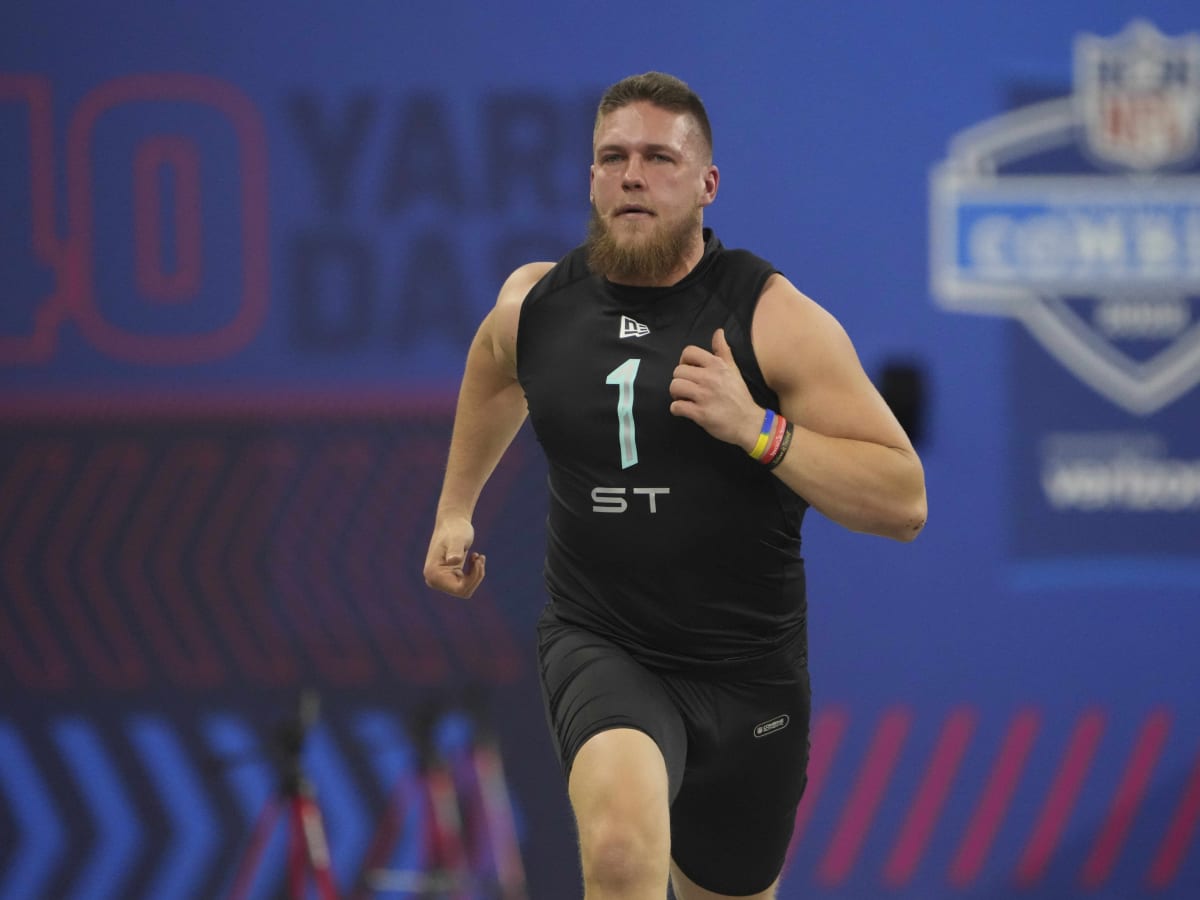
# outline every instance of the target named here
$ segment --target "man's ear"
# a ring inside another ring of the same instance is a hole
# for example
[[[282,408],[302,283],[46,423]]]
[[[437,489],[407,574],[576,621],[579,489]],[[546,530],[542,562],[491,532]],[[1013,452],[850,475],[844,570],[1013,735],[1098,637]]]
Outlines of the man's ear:
[[[710,205],[714,201],[716,197],[720,179],[718,168],[714,165],[710,165],[707,170],[704,177],[705,190],[702,201],[702,206]]]

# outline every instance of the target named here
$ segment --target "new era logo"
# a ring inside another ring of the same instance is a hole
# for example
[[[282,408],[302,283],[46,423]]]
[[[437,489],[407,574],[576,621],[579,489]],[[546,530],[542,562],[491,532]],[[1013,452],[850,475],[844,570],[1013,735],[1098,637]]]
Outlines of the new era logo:
[[[636,337],[646,336],[649,332],[648,327],[627,316],[622,316],[620,326],[619,338]]]

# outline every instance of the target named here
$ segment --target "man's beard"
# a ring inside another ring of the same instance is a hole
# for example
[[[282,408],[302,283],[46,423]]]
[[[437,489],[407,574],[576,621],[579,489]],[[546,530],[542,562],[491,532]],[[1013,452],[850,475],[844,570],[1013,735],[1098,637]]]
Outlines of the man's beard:
[[[586,244],[587,262],[591,270],[618,282],[653,285],[661,282],[680,266],[703,224],[699,209],[676,225],[663,230],[658,230],[643,239],[636,239],[627,244],[618,241],[613,235],[611,225],[601,217],[593,204],[589,220]],[[652,221],[643,224],[653,225]]]

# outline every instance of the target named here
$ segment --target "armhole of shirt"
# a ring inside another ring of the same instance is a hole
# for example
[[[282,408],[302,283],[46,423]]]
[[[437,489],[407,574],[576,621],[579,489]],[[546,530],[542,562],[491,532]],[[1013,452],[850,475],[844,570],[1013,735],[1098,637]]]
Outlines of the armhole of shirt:
[[[718,285],[731,318],[739,328],[738,342],[743,346],[742,354],[734,353],[744,376],[749,375],[748,383],[757,402],[778,409],[779,397],[768,386],[753,346],[752,335],[753,319],[767,282],[773,275],[782,274],[771,263],[747,251],[727,251],[729,255],[726,269]],[[747,373],[747,363],[752,364],[752,369]],[[738,345],[731,341],[731,348]]]

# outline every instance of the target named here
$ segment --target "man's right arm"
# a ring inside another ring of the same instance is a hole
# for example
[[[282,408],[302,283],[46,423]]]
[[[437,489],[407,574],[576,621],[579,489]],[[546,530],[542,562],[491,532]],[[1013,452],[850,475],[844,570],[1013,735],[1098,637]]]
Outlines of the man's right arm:
[[[527,416],[524,394],[516,376],[516,335],[521,306],[529,290],[554,264],[542,262],[525,265],[515,271],[502,286],[495,306],[483,320],[470,346],[458,399],[448,459],[432,537],[423,571],[427,585],[455,596],[469,597],[483,580],[485,557],[470,550],[474,537],[471,521],[480,493]]]

